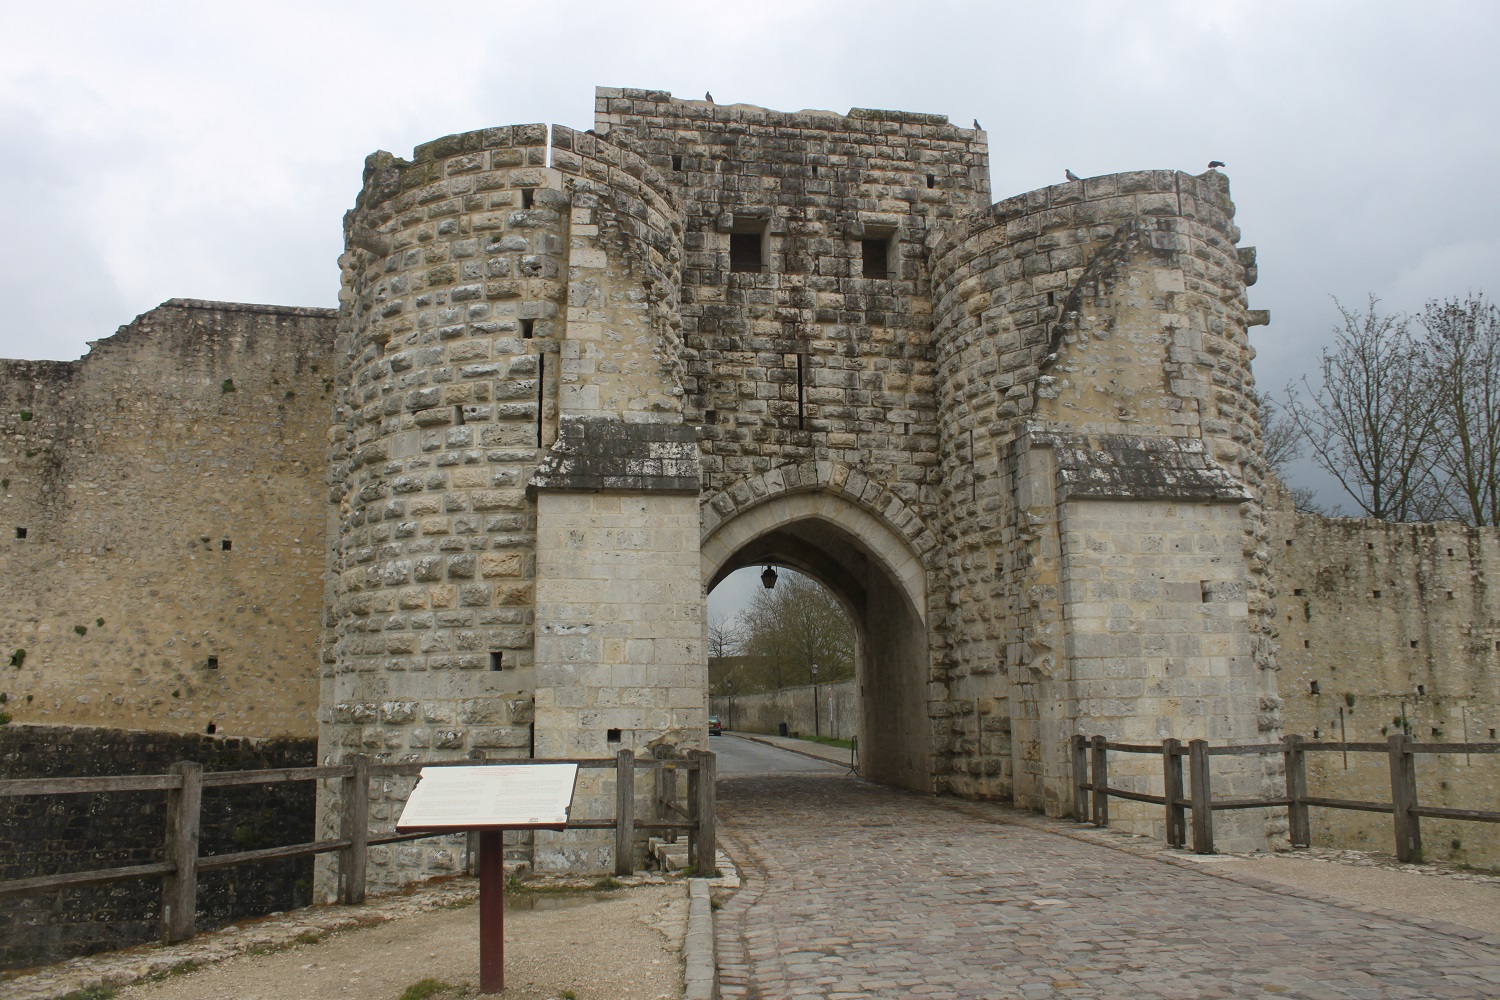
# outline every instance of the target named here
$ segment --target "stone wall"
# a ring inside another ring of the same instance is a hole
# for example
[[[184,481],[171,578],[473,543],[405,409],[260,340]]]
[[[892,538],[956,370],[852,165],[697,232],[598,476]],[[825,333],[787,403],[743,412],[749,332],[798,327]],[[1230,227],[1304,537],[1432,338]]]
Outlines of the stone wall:
[[[165,792],[0,797],[0,880],[163,861]],[[311,739],[253,740],[77,727],[13,725],[0,727],[0,778],[66,777],[165,773],[176,760],[194,760],[210,771],[312,766],[316,747]],[[0,968],[21,968],[158,939],[161,880],[146,879],[11,898],[0,911]],[[200,853],[206,856],[310,841],[314,814],[314,782],[203,790]],[[200,874],[198,892],[198,929],[207,930],[243,918],[309,904],[311,897],[312,859],[293,859]]]
[[[783,723],[790,732],[810,736],[817,732],[824,736],[846,739],[858,734],[861,724],[858,685],[853,680],[818,686],[816,692],[819,715],[816,727],[813,720],[814,686],[807,685],[751,694],[712,697],[709,710],[719,717],[725,729],[751,733],[778,734]]]
[[[1418,742],[1496,742],[1500,735],[1500,608],[1488,583],[1500,573],[1500,530],[1451,524],[1406,524],[1295,513],[1283,494],[1271,520],[1273,544],[1279,552],[1276,599],[1281,693],[1285,729],[1315,740],[1383,742],[1389,734],[1406,731]],[[1493,810],[1500,801],[1500,755],[1419,755],[1418,796],[1424,805]],[[1310,791],[1329,797],[1390,801],[1389,771],[1383,754],[1342,753],[1308,754]],[[1488,867],[1500,867],[1500,829],[1493,824],[1425,819],[1421,822],[1426,856]],[[1383,815],[1314,808],[1311,815],[1314,844],[1392,851],[1391,819]]]
[[[0,688],[16,721],[255,736],[312,735],[317,698],[316,647],[321,604],[325,516],[320,498],[333,370],[333,313],[327,310],[173,300],[141,316],[73,362],[0,361],[0,493],[6,517],[0,554]]]

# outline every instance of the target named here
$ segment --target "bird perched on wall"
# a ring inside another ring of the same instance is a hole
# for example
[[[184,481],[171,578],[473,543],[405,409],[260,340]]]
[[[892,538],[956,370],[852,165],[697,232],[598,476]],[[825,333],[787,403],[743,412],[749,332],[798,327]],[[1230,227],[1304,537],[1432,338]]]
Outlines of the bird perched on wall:
[[[1226,165],[1223,161],[1215,160],[1211,160],[1208,165],[1208,169],[1213,169],[1225,167]]]
[[[973,121],[973,128],[976,130],[982,130],[982,127],[976,117]]]
[[[705,94],[705,101],[713,105],[714,101],[711,93],[706,91]]]
[[[1068,181],[1078,181],[1082,179],[1070,169],[1065,169],[1065,176]]]

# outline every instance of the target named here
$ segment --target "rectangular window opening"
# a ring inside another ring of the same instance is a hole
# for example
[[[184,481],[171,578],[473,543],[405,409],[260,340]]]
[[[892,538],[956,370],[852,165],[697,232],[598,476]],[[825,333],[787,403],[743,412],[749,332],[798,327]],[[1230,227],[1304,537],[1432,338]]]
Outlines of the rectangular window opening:
[[[1303,647],[1306,649],[1310,648],[1310,640],[1303,639]]]
[[[1047,306],[1056,306],[1056,297],[1054,291],[1049,291],[1047,294]]]
[[[461,405],[454,405],[454,423],[457,425],[466,425],[466,420],[463,408]]]
[[[926,174],[926,180],[927,188],[932,189],[936,187],[936,177],[932,174]]]
[[[1455,555],[1454,549],[1450,548],[1447,550],[1447,554],[1450,558]]]
[[[1418,684],[1416,690],[1419,697],[1425,695],[1425,685]]]
[[[217,655],[211,655],[207,657],[206,664],[207,669],[218,669],[219,663]]]
[[[489,670],[496,672],[503,670],[503,653],[496,651],[489,653]]]
[[[891,257],[893,240],[887,235],[861,239],[862,277],[869,279],[888,279],[891,275]]]
[[[521,205],[523,209],[528,210],[533,208],[534,204],[534,190],[531,188],[521,188]]]
[[[534,339],[535,319],[524,318],[519,321],[520,323],[521,334],[523,339]]]
[[[15,530],[15,537],[18,539],[27,539],[28,531],[27,527],[19,526]],[[1499,643],[1496,647],[1500,647]]]
[[[730,271],[742,273],[754,273],[766,271],[767,261],[766,223],[762,218],[736,219],[730,235]]]
[[[1315,680],[1310,682],[1310,695],[1320,695],[1320,688],[1319,681]]]
[[[210,735],[216,734],[217,728],[215,723],[209,723],[206,727],[205,732]]]
[[[804,355],[799,352],[796,357],[797,391],[797,417],[799,430],[805,429],[805,408]]]
[[[621,742],[622,736],[622,730],[618,728],[611,728],[607,730],[607,741],[611,743],[616,743]]]
[[[683,170],[683,159],[681,155],[677,155],[673,154],[671,158],[671,169],[675,172],[679,172]]]
[[[1301,588],[1295,588],[1293,592],[1295,596],[1303,596],[1305,591]]]
[[[811,175],[815,178],[819,177],[819,167],[816,163],[811,166]]]
[[[1490,740],[1495,740],[1497,737],[1497,728],[1491,727],[1489,730],[1489,736]]]
[[[1378,599],[1382,597],[1382,591],[1377,589],[1372,591],[1372,597]]]
[[[1410,648],[1414,649],[1418,648],[1418,640],[1411,640],[1409,644]]]
[[[223,538],[221,541],[221,551],[232,551],[232,540],[228,538]]]

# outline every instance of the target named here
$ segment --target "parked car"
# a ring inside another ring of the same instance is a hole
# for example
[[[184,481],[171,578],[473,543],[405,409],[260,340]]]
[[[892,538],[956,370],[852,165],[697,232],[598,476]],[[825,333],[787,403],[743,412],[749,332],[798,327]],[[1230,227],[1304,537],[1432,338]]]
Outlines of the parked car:
[[[723,730],[720,720],[718,716],[710,715],[708,721],[709,735],[716,736],[722,735]]]

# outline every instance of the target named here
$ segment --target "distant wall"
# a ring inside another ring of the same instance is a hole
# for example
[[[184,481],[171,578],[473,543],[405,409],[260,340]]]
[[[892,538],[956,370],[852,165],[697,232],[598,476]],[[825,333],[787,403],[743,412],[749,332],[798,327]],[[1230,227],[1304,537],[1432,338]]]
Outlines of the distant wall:
[[[1279,687],[1285,731],[1320,740],[1380,741],[1404,728],[1419,742],[1496,741],[1500,731],[1500,592],[1490,592],[1489,580],[1500,579],[1500,531],[1450,523],[1414,524],[1296,514],[1283,503],[1270,520],[1276,558]],[[1424,805],[1493,810],[1500,801],[1500,755],[1422,757],[1418,757],[1418,796]],[[1309,755],[1309,787],[1314,795],[1389,801],[1390,787],[1384,754],[1349,754],[1347,771],[1341,752]],[[1500,828],[1493,824],[1423,819],[1422,828],[1426,856],[1489,867],[1500,867]],[[1393,844],[1390,818],[1382,814],[1313,809],[1313,843],[1390,852]]]
[[[752,733],[777,734],[781,723],[786,723],[789,731],[812,737],[815,731],[813,715],[814,689],[809,685],[752,694],[712,698],[710,711],[717,715],[726,729]],[[819,710],[818,729],[822,735],[845,739],[857,734],[859,725],[859,697],[855,681],[817,685]]]
[[[0,798],[0,880],[163,861],[165,792],[136,792]],[[313,765],[316,743],[308,738],[260,741],[89,728],[10,725],[0,728],[0,778],[58,777],[165,773],[176,760],[195,760],[211,771]],[[148,879],[7,899],[0,909],[0,968],[22,968],[155,940],[159,933],[161,880]],[[313,781],[287,784],[203,790],[200,853],[210,855],[311,841],[315,793]],[[311,897],[312,859],[291,859],[199,875],[198,929],[211,929],[240,918],[308,905]]]
[[[324,310],[173,300],[141,316],[73,362],[0,361],[0,690],[17,722],[117,726],[150,730],[264,737],[314,734],[326,515],[325,478],[334,313]]]

